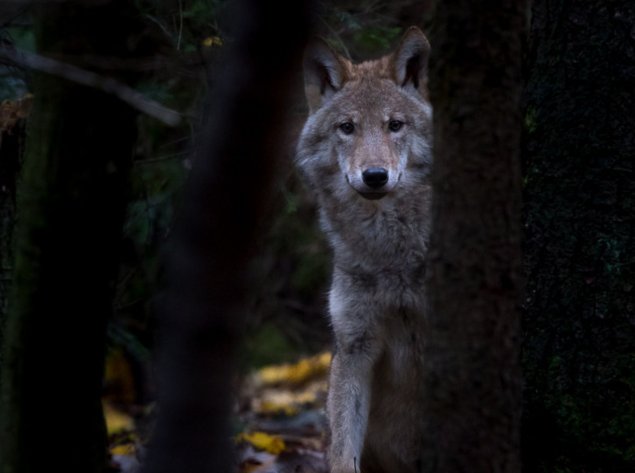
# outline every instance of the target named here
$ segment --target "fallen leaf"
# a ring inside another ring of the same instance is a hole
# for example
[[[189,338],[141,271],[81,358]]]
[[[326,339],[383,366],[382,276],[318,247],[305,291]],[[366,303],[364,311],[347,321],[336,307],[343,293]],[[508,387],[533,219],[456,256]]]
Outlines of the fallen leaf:
[[[128,443],[126,444],[116,445],[109,450],[112,455],[123,456],[129,456],[136,455],[136,446],[132,443]]]
[[[122,349],[113,349],[108,352],[106,360],[104,378],[104,398],[118,404],[131,405],[134,403],[137,396],[135,384],[134,370]]]
[[[265,400],[258,403],[257,406],[254,406],[254,412],[259,414],[270,415],[281,415],[292,416],[298,414],[299,408],[291,403],[287,402],[278,402],[269,400]]]
[[[223,45],[223,42],[221,38],[217,36],[211,36],[204,39],[203,38],[202,44],[204,47],[221,46]]]
[[[259,370],[255,375],[255,383],[265,385],[273,385],[285,383],[297,385],[305,382],[312,378],[319,376],[323,376],[328,370],[331,362],[331,355],[328,351],[309,358],[304,358],[293,364],[285,364],[265,367]]]
[[[241,433],[236,437],[236,441],[240,442],[243,441],[248,443],[260,450],[276,455],[280,454],[285,448],[285,443],[281,436],[271,435],[264,432],[256,431],[257,432]]]
[[[135,426],[133,418],[127,414],[120,411],[107,402],[103,402],[104,416],[106,421],[107,431],[109,436],[120,433],[134,430],[134,426]]]

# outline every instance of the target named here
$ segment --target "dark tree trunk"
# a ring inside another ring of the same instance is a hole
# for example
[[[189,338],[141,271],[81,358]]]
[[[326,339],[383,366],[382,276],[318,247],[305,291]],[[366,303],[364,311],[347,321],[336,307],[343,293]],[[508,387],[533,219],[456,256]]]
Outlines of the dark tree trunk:
[[[143,471],[152,473],[232,471],[232,447],[230,440],[231,387],[235,353],[245,321],[245,304],[248,287],[249,259],[258,243],[263,204],[267,199],[277,156],[283,144],[292,79],[297,71],[308,31],[308,0],[285,3],[284,14],[259,0],[244,0],[236,3],[234,12],[236,41],[231,49],[210,104],[208,131],[196,157],[172,239],[167,267],[168,287],[161,303],[159,408],[157,423]]]
[[[577,471],[591,473],[635,472],[635,44],[635,4],[630,0],[587,0],[575,2],[536,0],[534,6],[526,109],[525,196],[527,297],[523,318],[523,359],[526,381],[523,433],[524,464],[527,472]]]
[[[116,98],[51,76],[36,74],[34,81],[34,110],[29,121],[24,169],[18,192],[18,226],[15,241],[15,271],[9,306],[0,408],[0,470],[23,473],[49,471],[57,464],[67,472],[102,472],[106,466],[106,438],[100,400],[105,344],[106,323],[111,311],[111,298],[117,266],[118,245],[126,202],[127,174],[134,148],[136,129],[135,112]],[[39,53],[75,63],[84,55],[124,56],[127,52],[126,15],[119,2],[54,3],[48,2],[35,15],[36,40]]]
[[[518,299],[520,258],[520,180],[519,176],[521,67],[522,47],[528,10],[527,1],[496,2],[487,6],[465,0],[452,2],[437,2],[435,21],[437,29],[432,36],[431,95],[435,111],[435,146],[433,220],[429,259],[429,282],[430,312],[425,345],[425,405],[422,472],[518,472],[520,468],[519,449],[520,396]]]
[[[31,97],[26,97],[22,99],[3,103],[0,107],[0,111],[5,119],[0,128],[0,372],[2,367],[2,350],[7,309],[8,294],[12,277],[13,259],[13,231],[15,223],[16,201],[16,186],[21,160],[25,135],[25,118],[30,107]]]

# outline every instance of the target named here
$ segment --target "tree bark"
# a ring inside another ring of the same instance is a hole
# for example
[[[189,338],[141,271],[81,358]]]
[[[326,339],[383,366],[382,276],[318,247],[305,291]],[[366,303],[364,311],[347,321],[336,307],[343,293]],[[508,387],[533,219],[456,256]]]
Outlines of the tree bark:
[[[308,0],[286,3],[284,15],[259,0],[242,0],[234,5],[235,31],[236,37],[209,105],[209,121],[205,126],[208,131],[195,159],[169,249],[167,263],[167,287],[161,301],[158,418],[143,471],[149,473],[231,471],[233,458],[229,423],[232,410],[231,391],[235,352],[245,323],[245,302],[249,286],[249,260],[259,242],[264,204],[268,199],[272,174],[286,134],[288,102],[293,78],[299,79],[298,69],[309,27]]]
[[[0,105],[0,112],[5,115],[5,119],[0,126],[0,373],[2,366],[2,349],[6,319],[8,295],[12,277],[13,259],[13,232],[15,223],[16,203],[16,187],[22,155],[25,136],[25,118],[30,107],[30,96],[22,99],[4,103]]]
[[[520,396],[518,299],[520,263],[520,179],[519,175],[521,64],[523,39],[527,20],[527,1],[495,2],[487,7],[466,0],[451,2],[437,2],[432,42],[431,73],[431,93],[434,109],[435,162],[433,172],[433,221],[429,255],[429,277],[427,291],[430,303],[425,349],[425,405],[422,472],[516,472],[520,470],[519,446]]]
[[[66,472],[102,472],[106,467],[106,437],[100,400],[107,320],[111,312],[111,299],[117,267],[118,246],[126,202],[127,178],[136,136],[136,113],[112,96],[51,76],[36,74],[34,80],[34,109],[28,126],[26,155],[22,178],[18,191],[18,225],[16,237],[14,282],[9,304],[0,410],[0,471],[21,473],[49,471],[58,462]],[[120,2],[47,3],[39,7],[34,18],[37,47],[43,55],[65,55],[64,61],[78,61],[82,55],[122,56],[128,53],[126,11]]]
[[[533,15],[529,72],[526,90],[525,198],[527,295],[523,317],[523,361],[526,380],[523,432],[524,467],[527,472],[583,471],[590,473],[635,471],[635,186],[634,167],[635,143],[635,40],[635,6],[632,1],[587,0],[575,2],[535,0]]]

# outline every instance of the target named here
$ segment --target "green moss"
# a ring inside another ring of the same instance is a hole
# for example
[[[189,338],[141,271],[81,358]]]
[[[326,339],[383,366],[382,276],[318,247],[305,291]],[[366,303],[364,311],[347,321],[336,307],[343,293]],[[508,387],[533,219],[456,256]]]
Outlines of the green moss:
[[[524,123],[525,129],[528,134],[535,132],[537,127],[537,110],[533,107],[527,107],[525,112]]]

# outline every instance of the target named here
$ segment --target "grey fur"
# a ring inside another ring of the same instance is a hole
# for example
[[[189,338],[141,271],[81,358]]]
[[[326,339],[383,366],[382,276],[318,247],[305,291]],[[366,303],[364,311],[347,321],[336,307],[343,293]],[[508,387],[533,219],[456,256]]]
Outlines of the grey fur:
[[[425,71],[429,46],[423,34],[417,28],[410,28],[393,54],[375,61],[354,65],[322,44],[308,51],[305,66],[306,91],[311,110],[298,144],[297,164],[318,201],[321,226],[328,238],[334,254],[334,268],[329,300],[329,310],[336,341],[336,353],[332,362],[327,407],[331,436],[328,454],[331,472],[339,473],[372,472],[416,472],[420,452],[422,348],[426,300],[423,288],[430,221],[431,190],[429,176],[432,161],[431,108],[427,99]],[[372,201],[364,197],[369,190],[360,175],[369,165],[386,168],[390,177],[383,197]],[[403,123],[403,128],[395,133],[388,128],[390,121],[396,119]],[[347,121],[354,125],[354,133],[344,133],[339,125]]]

